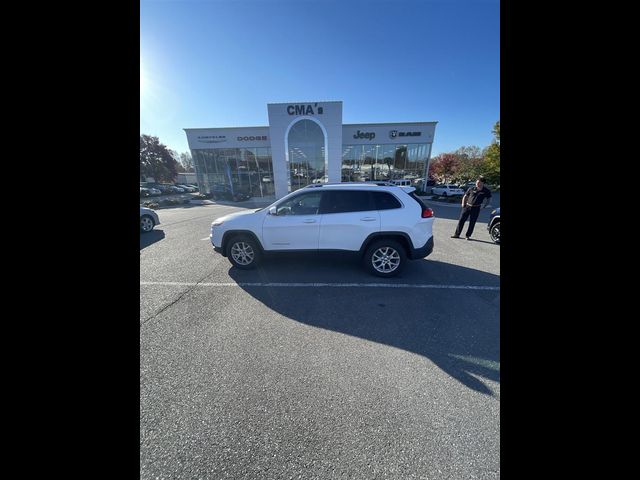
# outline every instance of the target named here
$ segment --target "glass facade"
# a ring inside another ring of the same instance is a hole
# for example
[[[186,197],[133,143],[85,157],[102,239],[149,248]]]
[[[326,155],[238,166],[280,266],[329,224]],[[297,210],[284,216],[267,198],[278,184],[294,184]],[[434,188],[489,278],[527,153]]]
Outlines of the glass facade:
[[[222,193],[223,195],[246,194],[252,197],[275,197],[275,187],[273,171],[271,147],[254,147],[252,148],[230,148],[198,149],[192,150],[197,180],[201,193],[210,194]],[[341,182],[408,180],[417,187],[424,177],[430,156],[431,143],[405,144],[343,145],[341,172]],[[325,139],[323,131],[317,123],[304,119],[293,125],[289,132],[288,139],[289,164],[288,191],[290,192],[314,183],[327,182],[327,166],[325,162]]]
[[[306,186],[312,183],[326,182],[325,147],[325,139],[324,134],[320,126],[313,121],[307,119],[303,119],[294,124],[291,128],[288,135],[289,178],[288,183],[288,191],[290,192]]]
[[[405,179],[417,184],[425,177],[426,168],[430,155],[431,144],[424,143],[416,144],[343,145],[342,164],[342,182],[353,181],[398,180]]]
[[[271,152],[270,148],[221,148],[217,149],[204,149],[192,150],[198,184],[202,193],[228,192],[232,194],[237,193],[244,193],[254,197],[272,197],[275,193]]]

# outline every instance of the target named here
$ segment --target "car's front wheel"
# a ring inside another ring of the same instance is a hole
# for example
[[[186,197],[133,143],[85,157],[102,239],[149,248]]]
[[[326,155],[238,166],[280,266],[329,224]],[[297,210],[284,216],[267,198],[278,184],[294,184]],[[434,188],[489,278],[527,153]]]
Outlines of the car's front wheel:
[[[153,229],[155,224],[152,218],[148,215],[145,215],[140,218],[140,228],[143,233],[145,233],[149,232]]]
[[[496,222],[491,228],[489,233],[491,238],[495,243],[499,244],[500,242],[500,222]]]
[[[368,248],[364,258],[365,265],[369,272],[376,276],[385,277],[392,277],[400,273],[407,261],[405,249],[397,241],[391,240],[381,240],[374,243]]]
[[[227,247],[227,257],[232,265],[240,269],[253,269],[260,262],[260,252],[259,248],[254,240],[245,236],[239,236],[230,240]]]

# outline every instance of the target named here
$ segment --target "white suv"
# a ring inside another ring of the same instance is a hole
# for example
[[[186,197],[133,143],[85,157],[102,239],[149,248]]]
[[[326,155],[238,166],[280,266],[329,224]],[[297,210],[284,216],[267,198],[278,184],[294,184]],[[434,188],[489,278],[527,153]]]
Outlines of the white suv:
[[[289,194],[266,208],[230,214],[217,219],[212,223],[210,238],[215,250],[228,258],[235,267],[242,269],[254,268],[263,255],[278,252],[293,252],[346,251],[355,253],[362,258],[366,267],[372,274],[388,278],[399,273],[408,259],[420,259],[429,255],[433,248],[432,224],[434,220],[432,211],[413,193],[416,188],[394,186],[387,183],[370,184],[358,183],[341,183],[337,184],[313,184]]]
[[[440,195],[445,197],[450,196],[463,196],[465,192],[464,190],[456,185],[439,185],[432,188],[432,193],[436,195]]]

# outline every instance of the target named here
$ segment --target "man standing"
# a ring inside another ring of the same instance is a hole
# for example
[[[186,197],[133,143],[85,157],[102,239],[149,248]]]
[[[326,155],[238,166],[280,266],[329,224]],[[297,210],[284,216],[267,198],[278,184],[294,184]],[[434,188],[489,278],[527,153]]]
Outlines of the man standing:
[[[480,208],[485,208],[488,204],[491,197],[491,193],[489,189],[485,187],[485,181],[484,177],[478,177],[476,181],[476,186],[468,189],[462,199],[462,210],[458,224],[455,233],[451,238],[459,238],[465,222],[469,217],[469,223],[466,234],[466,239],[470,240],[474,227],[479,215]]]

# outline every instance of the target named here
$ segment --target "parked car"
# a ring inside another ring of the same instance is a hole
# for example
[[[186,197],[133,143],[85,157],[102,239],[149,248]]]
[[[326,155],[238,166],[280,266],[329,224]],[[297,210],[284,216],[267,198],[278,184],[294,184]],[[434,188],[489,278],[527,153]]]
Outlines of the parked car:
[[[191,193],[196,191],[196,189],[190,186],[182,184],[176,184],[176,187],[183,189],[186,192]]]
[[[445,197],[450,196],[463,196],[465,192],[460,188],[456,185],[450,184],[440,185],[433,187],[432,192],[435,195],[440,195]]]
[[[490,220],[487,226],[491,238],[496,244],[500,244],[500,207],[491,212]]]
[[[234,213],[215,219],[212,224],[210,238],[215,251],[228,258],[232,265],[240,269],[253,269],[265,254],[301,251],[346,251],[357,255],[371,274],[383,277],[391,277],[399,274],[409,259],[421,259],[429,255],[433,249],[432,227],[434,218],[433,212],[415,194],[415,188],[382,184],[312,184],[289,194],[266,208]]]
[[[391,183],[398,186],[411,186],[411,179],[396,179],[394,180],[390,180],[390,184]],[[420,180],[419,178],[418,181]]]
[[[153,210],[149,208],[144,207],[140,207],[140,228],[141,232],[146,233],[150,232],[156,225],[161,224],[157,213]]]
[[[148,188],[140,187],[140,197],[149,197],[151,194],[150,190]]]
[[[162,194],[161,190],[160,190],[156,188],[148,188],[149,191],[152,196],[158,196]]]
[[[184,193],[184,190],[174,185],[168,184],[161,184],[156,187],[161,190],[163,194],[167,194]]]

